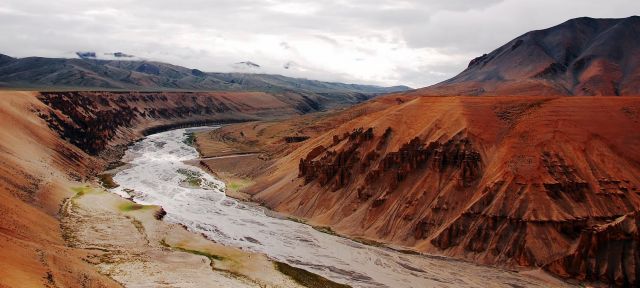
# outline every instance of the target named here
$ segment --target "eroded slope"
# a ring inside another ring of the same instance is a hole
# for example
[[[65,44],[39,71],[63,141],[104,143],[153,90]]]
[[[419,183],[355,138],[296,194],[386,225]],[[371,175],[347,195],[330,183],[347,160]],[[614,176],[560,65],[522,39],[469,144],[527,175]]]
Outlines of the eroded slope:
[[[490,264],[540,267],[555,262],[553,271],[562,275],[559,264],[574,277],[588,273],[587,279],[636,284],[636,274],[621,273],[636,269],[635,262],[624,258],[602,256],[613,262],[594,273],[567,269],[570,261],[553,262],[574,253],[586,230],[603,225],[640,209],[640,127],[639,122],[640,98],[616,98],[482,97],[422,97],[373,113],[360,116],[320,136],[307,140],[300,147],[276,162],[271,172],[265,173],[249,191],[260,201],[278,210],[309,219],[315,224],[331,226],[341,233],[408,246],[421,251],[436,252]],[[638,245],[636,231],[632,239],[629,245]],[[602,253],[616,251],[603,248]],[[592,261],[584,257],[575,261]],[[624,250],[637,254],[636,250]]]
[[[0,201],[0,246],[3,252],[0,256],[0,286],[19,287],[75,287],[81,285],[88,287],[118,287],[118,283],[96,272],[94,267],[82,260],[92,251],[70,248],[61,230],[59,221],[62,203],[77,192],[72,189],[90,179],[106,167],[108,161],[118,160],[126,144],[142,137],[146,132],[178,126],[250,120],[265,117],[290,115],[301,113],[295,106],[264,93],[135,93],[93,92],[7,92],[0,92],[0,137]]]

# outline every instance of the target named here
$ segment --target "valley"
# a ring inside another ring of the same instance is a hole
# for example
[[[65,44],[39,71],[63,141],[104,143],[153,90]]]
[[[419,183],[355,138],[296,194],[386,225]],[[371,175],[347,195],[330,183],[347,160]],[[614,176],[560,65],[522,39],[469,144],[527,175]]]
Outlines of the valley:
[[[235,173],[255,183],[243,190],[250,198],[276,210],[355,239],[388,243],[404,249],[450,256],[486,264],[527,270],[527,267],[541,267],[559,276],[590,280],[630,281],[637,262],[627,256],[636,254],[635,210],[638,206],[639,172],[637,117],[634,113],[640,106],[640,100],[635,97],[610,98],[602,97],[434,97],[406,98],[390,95],[339,112],[285,120],[230,125],[214,131],[196,134],[196,141],[204,155],[210,155],[211,142],[241,149],[248,143],[261,148],[262,161]],[[590,239],[591,230],[584,227],[592,227],[601,237],[617,240],[606,244]],[[286,143],[289,135],[310,137],[302,142]],[[214,162],[224,172],[226,165]]]
[[[283,287],[297,287],[296,282],[276,270],[272,263],[262,256],[216,245],[196,234],[189,233],[180,226],[161,224],[154,217],[159,208],[141,209],[126,200],[103,191],[96,176],[106,170],[123,164],[119,161],[129,145],[148,134],[176,127],[253,120],[273,114],[281,117],[300,113],[290,104],[267,98],[262,94],[221,92],[211,93],[176,93],[48,92],[2,91],[0,95],[1,134],[0,155],[2,177],[0,183],[2,199],[0,206],[3,216],[0,222],[0,239],[3,253],[0,257],[0,285],[11,287],[74,287],[79,284],[91,287],[119,287],[121,281],[138,285],[178,285],[183,280],[197,288],[219,278],[234,284],[240,281],[252,287],[271,283]],[[252,258],[248,268],[222,266],[219,273],[212,270],[205,257],[180,251],[213,251],[241,258]],[[162,270],[171,269],[181,265],[191,265],[192,273],[203,272],[197,279],[181,270],[162,278],[152,278]],[[240,275],[241,281],[228,275],[252,274],[250,278]],[[141,269],[138,275],[131,270]]]
[[[220,244],[265,254],[271,259],[308,270],[340,283],[345,283],[353,287],[421,287],[435,285],[462,287],[482,287],[486,285],[499,287],[513,285],[532,287],[545,287],[550,284],[564,286],[560,281],[548,282],[525,275],[437,257],[427,257],[400,253],[392,250],[366,245],[318,231],[309,226],[280,217],[272,217],[270,212],[251,204],[227,197],[224,192],[224,184],[199,169],[182,163],[198,156],[196,150],[181,142],[186,130],[179,129],[148,136],[145,140],[135,144],[126,152],[125,161],[133,166],[114,174],[114,181],[120,185],[112,191],[139,204],[161,206],[167,213],[164,218],[167,222],[183,224],[191,231],[202,234]]]
[[[120,52],[108,54],[79,53],[80,59],[0,56],[0,252],[0,287],[499,287],[637,287],[640,283],[640,69],[640,16],[622,18],[574,18],[548,28],[527,32],[476,58],[458,75],[427,87],[361,85],[319,81],[270,74],[209,72],[131,56]],[[255,70],[262,66],[248,60],[234,63]],[[284,69],[305,69],[288,60]],[[389,70],[395,77],[408,71]],[[276,46],[290,52],[289,43]]]
[[[222,283],[236,287],[272,286],[277,287],[324,287],[330,283],[347,283],[353,287],[413,287],[417,284],[477,287],[490,282],[497,287],[519,285],[544,287],[549,284],[571,286],[540,272],[522,274],[451,259],[406,254],[382,247],[371,246],[325,233],[254,205],[227,197],[223,191],[224,184],[196,167],[198,155],[185,139],[190,135],[181,129],[158,133],[162,129],[220,121],[214,114],[206,119],[195,110],[184,110],[183,94],[163,94],[145,102],[137,95],[86,92],[69,97],[59,93],[2,92],[3,115],[10,125],[3,125],[4,175],[14,175],[11,181],[7,178],[2,183],[4,194],[3,246],[18,254],[4,254],[0,261],[5,268],[1,273],[3,284],[12,286],[31,278],[33,285],[59,286],[77,283],[94,287],[143,286],[165,286],[198,287]],[[107,186],[123,197],[107,192],[94,177],[105,170],[112,175]],[[217,94],[189,98],[193,106]],[[272,106],[254,108],[257,114],[237,114],[259,116],[262,111],[271,111]],[[200,136],[211,132],[194,130],[196,146]],[[98,117],[115,117],[114,121],[95,122]],[[52,231],[46,239],[40,231]],[[327,112],[326,115],[340,115],[340,112]],[[205,160],[241,159],[233,157]],[[123,105],[136,108],[114,109]],[[141,111],[126,115],[122,111]],[[316,284],[304,282],[312,277]],[[455,271],[464,270],[464,277]],[[362,263],[352,267],[351,262]],[[230,151],[218,150],[229,155]],[[142,140],[143,135],[153,133]]]

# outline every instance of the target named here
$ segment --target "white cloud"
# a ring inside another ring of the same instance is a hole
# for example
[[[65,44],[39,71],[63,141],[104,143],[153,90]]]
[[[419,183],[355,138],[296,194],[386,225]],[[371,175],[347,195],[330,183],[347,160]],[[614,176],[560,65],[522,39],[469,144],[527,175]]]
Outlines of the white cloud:
[[[463,70],[470,59],[498,47],[507,41],[530,30],[546,28],[578,16],[605,17],[626,17],[637,13],[640,5],[637,1],[619,0],[610,1],[494,0],[477,1],[467,0],[436,1],[432,0],[330,0],[326,1],[248,0],[138,0],[83,0],[40,1],[36,0],[4,0],[0,8],[0,53],[21,57],[29,56],[70,57],[76,51],[120,51],[141,57],[208,71],[233,71],[233,63],[251,61],[261,65],[260,71],[323,80],[390,85],[405,84],[418,88],[444,80]]]

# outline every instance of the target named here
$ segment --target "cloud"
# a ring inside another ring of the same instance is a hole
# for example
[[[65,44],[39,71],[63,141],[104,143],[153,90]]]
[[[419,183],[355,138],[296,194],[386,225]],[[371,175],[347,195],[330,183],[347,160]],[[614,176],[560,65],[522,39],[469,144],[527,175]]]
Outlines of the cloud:
[[[147,59],[162,61],[207,71],[233,72],[234,63],[249,61],[261,64],[261,72],[332,81],[389,85],[403,84],[415,87],[430,85],[453,76],[465,68],[469,60],[478,55],[488,52],[513,38],[530,30],[546,28],[578,16],[607,17],[626,17],[640,7],[640,2],[624,0],[603,1],[499,0],[454,0],[446,1],[424,0],[331,0],[324,1],[292,0],[114,0],[110,1],[76,0],[41,1],[37,0],[5,0],[0,6],[0,53],[21,57],[31,56],[74,57],[74,51],[120,51]]]

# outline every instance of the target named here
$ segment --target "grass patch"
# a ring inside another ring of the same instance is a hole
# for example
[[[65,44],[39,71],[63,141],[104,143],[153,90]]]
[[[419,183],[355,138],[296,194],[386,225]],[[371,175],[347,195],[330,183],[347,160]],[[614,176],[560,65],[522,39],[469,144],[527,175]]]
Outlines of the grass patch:
[[[101,174],[97,176],[101,184],[104,188],[111,189],[118,187],[120,186],[113,180],[113,175],[106,173],[105,174]]]
[[[182,142],[185,144],[193,147],[195,144],[195,134],[192,132],[186,132],[185,131],[184,136],[185,137]]]
[[[71,190],[76,194],[72,197],[74,198],[77,198],[82,196],[92,191],[92,188],[88,185],[84,185],[86,186],[82,186],[72,187]]]
[[[226,189],[232,191],[237,192],[244,188],[245,188],[251,184],[251,181],[250,181],[246,179],[240,179],[236,180],[230,180],[226,186]]]
[[[228,189],[236,191],[243,187],[244,185],[241,183],[235,182],[237,181],[231,181],[227,187]]]
[[[213,262],[214,260],[223,261],[227,258],[221,256],[205,252],[201,251],[188,249],[180,247],[172,247],[175,249],[179,251],[197,255],[204,256],[208,258]]]
[[[118,207],[120,211],[126,212],[139,210],[152,208],[153,206],[148,205],[144,205],[136,203],[131,202],[127,202],[127,203],[122,204]]]
[[[275,264],[277,270],[286,275],[290,277],[296,282],[306,287],[315,288],[347,288],[351,287],[351,286],[334,282],[319,275],[306,271],[306,270],[294,267],[285,263],[276,261]]]
[[[160,240],[160,245],[167,248],[172,248],[182,252],[198,255],[206,257],[207,257],[213,264],[214,260],[221,261],[223,261],[227,259],[225,257],[209,253],[197,250],[193,250],[184,248],[179,246],[172,246],[168,244],[165,240],[165,239]]]

